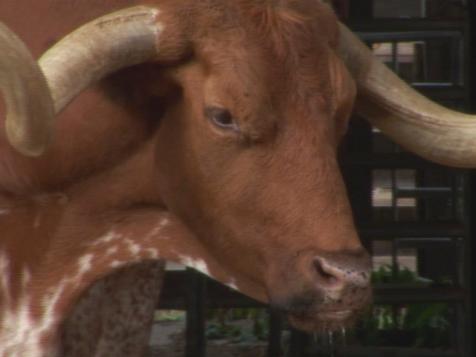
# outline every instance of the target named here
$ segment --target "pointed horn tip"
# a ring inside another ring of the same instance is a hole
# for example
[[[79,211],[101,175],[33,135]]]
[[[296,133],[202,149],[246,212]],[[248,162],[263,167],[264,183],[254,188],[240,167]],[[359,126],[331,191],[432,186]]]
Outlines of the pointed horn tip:
[[[39,157],[43,155],[49,145],[50,140],[50,136],[49,134],[40,138],[36,135],[34,139],[32,138],[28,139],[25,135],[20,135],[17,130],[12,130],[7,123],[6,128],[7,139],[10,144],[16,151],[24,156],[34,158]]]
[[[35,158],[42,156],[46,150],[47,146],[47,145],[42,144],[42,145],[35,144],[31,145],[30,143],[20,142],[22,143],[15,143],[11,140],[9,140],[10,144],[17,152],[26,157]]]
[[[19,146],[15,147],[16,151],[26,157],[35,158],[42,156],[45,151],[45,148],[38,149],[38,148],[33,149],[24,147],[17,147]]]

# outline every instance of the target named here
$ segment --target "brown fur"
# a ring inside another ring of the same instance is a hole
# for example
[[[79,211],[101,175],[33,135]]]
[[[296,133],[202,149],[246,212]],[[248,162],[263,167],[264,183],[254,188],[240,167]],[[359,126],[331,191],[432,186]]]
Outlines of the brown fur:
[[[46,345],[58,338],[58,328],[84,292],[98,280],[116,271],[110,264],[119,259],[123,266],[158,258],[182,261],[184,256],[205,261],[212,276],[225,283],[235,283],[242,292],[258,299],[272,302],[294,315],[294,323],[306,329],[335,328],[352,320],[369,299],[368,285],[356,288],[357,274],[367,274],[368,260],[359,243],[336,160],[336,152],[351,110],[355,93],[353,81],[334,52],[338,37],[336,21],[329,8],[313,0],[247,0],[225,1],[211,0],[117,1],[42,1],[20,0],[13,4],[0,2],[0,18],[22,37],[37,56],[60,37],[86,21],[120,8],[140,3],[160,6],[165,30],[162,55],[157,62],[121,71],[84,92],[59,116],[55,141],[46,154],[38,159],[23,158],[12,149],[0,131],[0,208],[9,209],[9,215],[0,216],[1,248],[12,260],[12,276],[20,276],[24,268],[30,269],[34,278],[26,290],[36,298],[31,308],[37,318],[44,312],[41,302],[50,287],[78,271],[77,261],[93,253],[94,270],[84,274],[76,284],[67,284],[56,310],[60,317],[44,340]],[[331,300],[326,296],[332,287],[316,270],[315,257],[323,257],[343,271],[346,264],[351,267],[348,277],[338,276],[339,283],[344,284],[341,302]],[[240,126],[240,133],[220,130],[204,117],[204,107],[212,105],[228,109]],[[347,321],[334,322],[319,318],[319,312],[350,307],[354,313]],[[17,297],[24,293],[18,279],[11,278],[12,294]],[[121,237],[114,244],[100,241],[112,231]],[[134,243],[141,247],[135,255]]]

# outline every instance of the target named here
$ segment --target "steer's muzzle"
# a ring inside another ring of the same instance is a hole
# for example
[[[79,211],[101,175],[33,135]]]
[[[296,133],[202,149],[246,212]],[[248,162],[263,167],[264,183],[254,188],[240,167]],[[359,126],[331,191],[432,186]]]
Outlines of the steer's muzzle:
[[[339,253],[312,253],[308,252],[298,254],[295,273],[283,272],[280,287],[275,290],[276,295],[271,294],[271,303],[288,314],[291,323],[297,328],[309,331],[338,330],[353,324],[356,319],[371,301],[371,294],[370,275],[371,267],[369,255],[363,250],[353,252]]]

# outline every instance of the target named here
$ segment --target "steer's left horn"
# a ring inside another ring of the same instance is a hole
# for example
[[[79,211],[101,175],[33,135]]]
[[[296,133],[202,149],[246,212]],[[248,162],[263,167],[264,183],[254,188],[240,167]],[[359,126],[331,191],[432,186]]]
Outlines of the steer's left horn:
[[[25,155],[34,156],[40,154],[49,140],[51,124],[54,114],[53,104],[45,78],[37,64],[21,40],[0,22],[0,90],[4,95],[7,113],[5,122],[7,137],[12,145]]]
[[[112,13],[97,19],[81,27],[64,38],[48,51],[40,58],[38,67],[20,40],[4,27],[0,27],[0,87],[5,94],[7,109],[7,136],[11,144],[21,153],[32,156],[40,155],[46,147],[51,130],[53,116],[61,111],[74,97],[91,84],[122,68],[158,59],[163,41],[166,46],[170,43],[162,38],[162,26],[158,19],[159,9],[139,6]]]
[[[445,108],[421,95],[404,82],[385,65],[375,58],[369,48],[344,26],[340,24],[340,56],[355,79],[358,87],[357,112],[395,141],[407,149],[429,160],[445,165],[459,167],[476,167],[476,116],[461,113]]]

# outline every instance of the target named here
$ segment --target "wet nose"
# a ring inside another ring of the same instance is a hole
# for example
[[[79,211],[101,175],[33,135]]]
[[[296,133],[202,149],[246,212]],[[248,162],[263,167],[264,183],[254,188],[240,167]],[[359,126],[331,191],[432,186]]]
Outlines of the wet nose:
[[[358,254],[338,255],[335,256],[329,255],[322,255],[314,257],[313,264],[313,268],[315,271],[316,282],[319,288],[337,299],[340,293],[347,289],[366,288],[370,285],[370,260],[367,254],[362,253]]]

